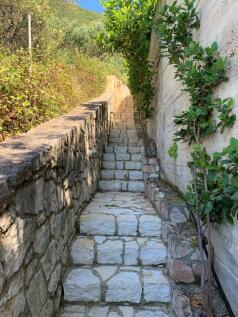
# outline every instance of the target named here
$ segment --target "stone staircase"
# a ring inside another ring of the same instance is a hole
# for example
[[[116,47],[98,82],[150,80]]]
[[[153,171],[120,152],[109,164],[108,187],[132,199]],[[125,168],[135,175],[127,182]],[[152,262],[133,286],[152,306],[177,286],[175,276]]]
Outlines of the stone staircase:
[[[133,109],[127,104],[128,108],[115,116],[112,124],[112,128],[110,132],[108,145],[105,149],[105,152],[103,156],[103,164],[101,174],[101,179],[99,182],[99,189],[103,191],[119,191],[144,192],[144,185],[142,167],[142,160],[143,148],[140,141],[137,136],[137,132],[133,116]]]
[[[59,312],[59,317],[164,317],[173,316],[170,310],[171,294],[171,287],[166,275],[167,250],[161,239],[161,221],[151,204],[142,193],[144,189],[142,166],[142,158],[143,150],[138,139],[133,119],[133,113],[131,109],[120,113],[114,120],[109,139],[109,143],[105,150],[101,179],[99,183],[100,192],[96,194],[94,198],[81,215],[78,228],[79,235],[74,240],[71,247],[71,254],[72,266],[65,276],[64,285],[64,300],[63,305]]]

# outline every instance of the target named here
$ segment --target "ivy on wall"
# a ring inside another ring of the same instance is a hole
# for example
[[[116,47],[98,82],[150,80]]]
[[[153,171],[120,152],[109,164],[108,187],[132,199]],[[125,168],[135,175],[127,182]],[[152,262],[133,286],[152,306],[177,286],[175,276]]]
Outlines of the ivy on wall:
[[[236,120],[236,116],[232,112],[234,101],[231,97],[224,99],[214,97],[214,89],[220,84],[229,80],[226,74],[228,63],[227,57],[220,56],[217,42],[208,47],[204,47],[193,39],[193,31],[198,29],[200,25],[199,14],[197,8],[197,0],[184,0],[183,5],[175,1],[170,5],[164,5],[160,12],[156,28],[159,35],[161,55],[168,58],[169,62],[175,69],[175,79],[183,84],[183,90],[189,94],[189,104],[186,110],[175,115],[174,120],[177,130],[174,135],[174,142],[168,151],[169,155],[174,159],[178,158],[179,142],[185,142],[192,146],[191,158],[188,163],[192,176],[192,180],[185,195],[188,206],[195,216],[198,228],[202,268],[201,284],[203,295],[203,300],[207,316],[212,316],[211,257],[211,222],[220,224],[227,222],[233,225],[238,209],[238,140],[232,137],[229,145],[220,152],[209,154],[207,150],[203,145],[203,141],[218,131],[222,134],[226,128],[231,128]],[[205,261],[202,246],[202,239],[206,233],[208,241],[208,262],[209,270],[208,287],[205,286]]]

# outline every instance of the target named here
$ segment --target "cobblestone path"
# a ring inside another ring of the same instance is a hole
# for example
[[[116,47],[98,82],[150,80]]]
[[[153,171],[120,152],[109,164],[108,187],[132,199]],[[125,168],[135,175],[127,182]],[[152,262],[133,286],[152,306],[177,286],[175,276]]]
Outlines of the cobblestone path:
[[[109,145],[105,150],[102,174],[102,179],[99,183],[100,190],[81,215],[79,228],[79,234],[72,243],[71,252],[72,266],[64,280],[64,305],[59,313],[59,317],[164,317],[173,316],[170,312],[171,292],[170,284],[166,276],[166,266],[167,250],[161,239],[161,221],[150,203],[143,194],[144,186],[142,169],[142,148],[136,134],[131,103],[127,106],[127,111],[122,111],[114,120],[109,140]]]

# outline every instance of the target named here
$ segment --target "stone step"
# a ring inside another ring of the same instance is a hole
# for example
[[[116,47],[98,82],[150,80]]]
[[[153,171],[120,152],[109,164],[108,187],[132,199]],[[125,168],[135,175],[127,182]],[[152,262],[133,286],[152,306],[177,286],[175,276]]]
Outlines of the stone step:
[[[121,129],[125,129],[132,130],[136,129],[136,125],[134,123],[120,122],[113,122],[112,124],[112,128]]]
[[[109,143],[121,144],[128,145],[134,144],[138,144],[139,140],[137,137],[115,137],[109,136]]]
[[[140,154],[133,154],[127,153],[123,154],[109,153],[104,153],[103,156],[103,160],[106,161],[137,161],[141,162],[142,160],[142,155]]]
[[[139,161],[132,160],[128,161],[122,161],[116,160],[118,161],[103,161],[102,164],[103,169],[116,170],[114,169],[121,170],[140,170],[141,172],[142,167],[142,163]]]
[[[81,235],[123,236],[142,237],[161,237],[161,222],[160,218],[156,215],[150,214],[144,214],[143,211],[138,209],[138,212],[134,212],[134,211],[128,208],[119,208],[113,205],[112,206],[104,209],[103,206],[99,208],[93,207],[95,206],[90,206],[90,209],[86,209],[80,217],[79,226],[79,231]]]
[[[116,180],[100,180],[99,183],[99,190],[104,191],[123,191],[128,192],[126,191],[133,192],[144,192],[145,187],[144,182],[145,181],[134,181]]]
[[[105,153],[109,153],[124,154],[128,153],[131,154],[141,154],[142,152],[142,147],[140,146],[129,146],[125,145],[119,146],[113,145],[109,145],[105,147]]]
[[[77,236],[72,245],[70,252],[73,265],[88,265],[99,264],[108,265],[143,266],[152,266],[165,265],[167,258],[167,249],[161,239],[157,238],[141,238],[121,236],[122,237],[94,236],[91,237]]]
[[[171,299],[171,289],[170,284],[162,269],[157,268],[144,268],[133,266],[129,267],[121,266],[82,266],[84,267],[74,268],[70,270],[65,279],[63,284],[65,301],[70,302],[78,302],[119,303],[130,303],[137,304],[160,303],[169,303]]]
[[[122,180],[139,181],[143,181],[143,172],[138,170],[128,170],[104,169],[106,170],[101,170],[101,179],[104,180]]]
[[[159,306],[150,306],[146,305],[142,306],[115,306],[109,305],[111,306],[105,305],[102,306],[98,305],[76,305],[68,304],[63,307],[57,317],[170,317],[171,315],[166,309]]]
[[[110,136],[119,137],[137,137],[137,130],[125,130],[115,129],[111,129],[110,134]]]
[[[124,143],[122,144],[114,142],[115,143],[111,142],[107,144],[109,145],[107,146],[123,146],[127,145],[131,146],[136,147],[140,145],[140,142],[132,143],[128,144]]]

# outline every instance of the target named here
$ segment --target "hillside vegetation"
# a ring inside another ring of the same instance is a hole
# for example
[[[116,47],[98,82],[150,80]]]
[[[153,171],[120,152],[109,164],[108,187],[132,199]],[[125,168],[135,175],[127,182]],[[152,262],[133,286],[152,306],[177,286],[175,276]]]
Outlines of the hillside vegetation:
[[[61,0],[18,0],[1,0],[0,5],[0,140],[27,131],[32,127],[68,111],[72,108],[102,93],[104,89],[105,80],[107,75],[114,74],[122,78],[124,77],[124,71],[123,60],[118,56],[110,57],[102,48],[98,46],[96,38],[98,33],[103,31],[103,16],[80,8],[73,2]],[[32,73],[30,69],[31,60],[28,48],[28,27],[27,18],[29,12],[32,16],[32,40],[33,44],[32,55]]]

